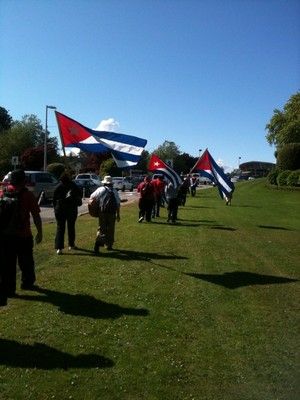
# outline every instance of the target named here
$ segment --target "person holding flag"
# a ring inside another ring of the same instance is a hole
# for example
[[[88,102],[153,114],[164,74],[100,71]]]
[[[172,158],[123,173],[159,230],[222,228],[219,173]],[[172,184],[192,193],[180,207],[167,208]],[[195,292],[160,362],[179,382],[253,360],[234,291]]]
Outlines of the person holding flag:
[[[221,198],[226,200],[226,205],[230,204],[228,199],[231,199],[235,188],[233,183],[231,181],[226,175],[223,170],[215,161],[212,157],[207,148],[198,160],[195,165],[190,172],[198,172],[203,176],[208,178],[215,183],[218,188]]]
[[[156,155],[152,153],[149,163],[148,170],[152,172],[156,172],[161,174],[165,176],[167,180],[165,191],[166,199],[168,203],[168,222],[175,223],[177,219],[178,205],[178,193],[179,189],[182,184],[182,180],[180,176],[168,165],[163,161]]]

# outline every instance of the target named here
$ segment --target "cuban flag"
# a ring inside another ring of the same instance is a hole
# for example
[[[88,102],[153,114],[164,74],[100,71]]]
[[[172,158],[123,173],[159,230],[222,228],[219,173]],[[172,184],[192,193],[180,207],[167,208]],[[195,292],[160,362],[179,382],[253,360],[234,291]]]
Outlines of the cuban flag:
[[[160,173],[165,176],[168,180],[172,182],[175,189],[182,184],[182,180],[178,174],[168,165],[157,156],[153,153],[152,155],[149,162],[148,170],[152,172],[155,172]]]
[[[64,147],[75,147],[85,152],[101,153],[110,152],[119,168],[124,168],[131,167],[137,164],[140,158],[142,152],[147,143],[147,140],[133,136],[118,133],[103,131],[99,131],[88,128],[63,114],[56,111],[55,113],[62,143]]]
[[[224,198],[229,196],[233,193],[234,189],[234,185],[231,181],[226,175],[223,170],[215,161],[212,157],[208,150],[206,149],[193,168],[192,168],[191,172],[197,172],[213,181],[217,185],[221,198]]]

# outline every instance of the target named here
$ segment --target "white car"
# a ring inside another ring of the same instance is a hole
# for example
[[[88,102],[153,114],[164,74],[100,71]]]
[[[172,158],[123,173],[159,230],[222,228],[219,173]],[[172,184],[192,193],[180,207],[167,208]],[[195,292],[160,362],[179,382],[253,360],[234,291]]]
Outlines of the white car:
[[[134,186],[135,185],[131,182],[129,177],[112,177],[113,187],[117,190],[119,190],[123,191],[128,190],[133,191]]]
[[[76,180],[81,181],[85,180],[91,182],[98,186],[102,186],[102,184],[101,180],[98,175],[97,175],[93,173],[79,173],[75,178],[75,182]]]

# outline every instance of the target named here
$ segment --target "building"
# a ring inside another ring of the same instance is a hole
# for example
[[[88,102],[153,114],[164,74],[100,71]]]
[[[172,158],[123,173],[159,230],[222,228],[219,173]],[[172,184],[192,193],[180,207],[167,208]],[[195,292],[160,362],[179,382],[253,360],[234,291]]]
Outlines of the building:
[[[239,167],[243,176],[250,176],[258,178],[258,177],[262,177],[267,176],[271,169],[275,167],[275,163],[256,161],[251,161],[249,162],[241,163]]]

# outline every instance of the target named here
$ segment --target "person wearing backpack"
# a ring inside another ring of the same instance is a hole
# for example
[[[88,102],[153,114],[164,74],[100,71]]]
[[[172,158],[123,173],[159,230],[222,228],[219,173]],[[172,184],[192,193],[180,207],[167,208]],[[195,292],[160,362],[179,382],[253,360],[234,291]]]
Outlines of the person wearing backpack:
[[[24,170],[18,169],[12,171],[9,185],[5,189],[1,195],[0,235],[0,246],[1,258],[0,279],[1,305],[5,305],[5,300],[9,297],[14,297],[16,293],[16,280],[17,262],[21,271],[21,289],[26,290],[32,290],[36,279],[33,252],[33,246],[34,242],[30,222],[31,215],[37,231],[35,238],[37,244],[41,242],[43,237],[42,228],[42,224],[38,202],[34,195],[25,186],[26,177]],[[5,217],[3,210],[5,203],[10,203],[11,206],[14,205],[14,209],[7,207],[7,212],[10,208],[10,216]],[[6,221],[4,227],[2,221]]]
[[[99,254],[99,249],[101,245],[106,245],[107,250],[111,250],[114,243],[115,227],[115,221],[120,221],[120,198],[117,190],[113,188],[112,176],[105,176],[102,182],[103,186],[99,187],[91,194],[90,198],[91,200],[95,199],[99,206],[99,225],[95,242],[94,249],[95,254]]]
[[[69,250],[76,250],[75,241],[76,234],[75,229],[75,225],[78,214],[78,206],[82,205],[82,197],[80,188],[72,181],[68,173],[64,172],[60,177],[60,182],[55,189],[53,197],[53,202],[54,210],[57,226],[55,240],[55,248],[58,255],[61,255],[64,248],[64,239],[66,224],[67,226]]]

